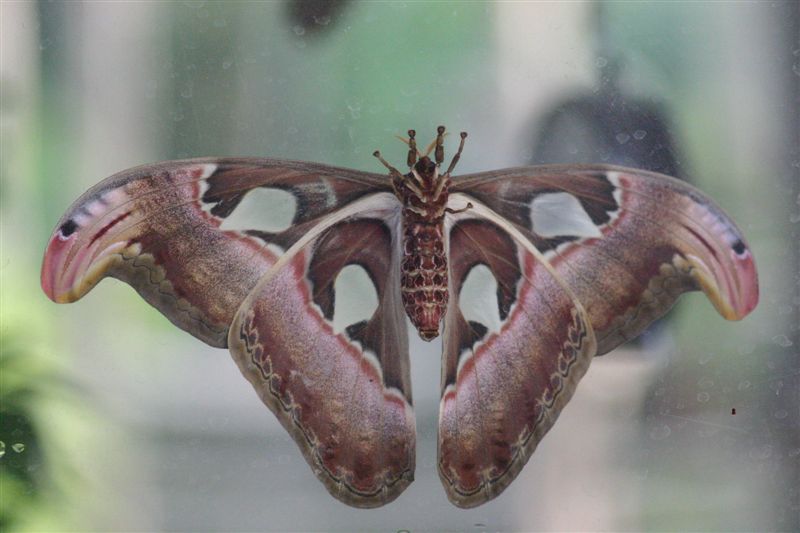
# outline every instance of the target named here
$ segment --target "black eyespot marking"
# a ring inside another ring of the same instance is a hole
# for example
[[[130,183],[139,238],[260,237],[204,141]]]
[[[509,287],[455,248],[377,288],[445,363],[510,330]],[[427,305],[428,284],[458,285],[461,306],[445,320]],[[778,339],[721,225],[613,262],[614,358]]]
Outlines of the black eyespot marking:
[[[62,225],[59,229],[60,232],[65,238],[75,232],[78,226],[72,219],[70,219]]]
[[[744,243],[740,240],[738,240],[734,243],[733,248],[734,252],[738,255],[742,255],[745,251],[746,249]]]

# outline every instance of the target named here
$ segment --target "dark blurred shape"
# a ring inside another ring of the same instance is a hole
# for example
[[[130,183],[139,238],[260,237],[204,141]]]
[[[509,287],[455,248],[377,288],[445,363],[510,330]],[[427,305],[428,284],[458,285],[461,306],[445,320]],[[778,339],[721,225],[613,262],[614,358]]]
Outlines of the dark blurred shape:
[[[626,96],[619,86],[619,78],[624,66],[623,60],[618,58],[607,61],[601,57],[602,61],[598,64],[599,86],[597,90],[586,94],[578,94],[561,102],[545,115],[534,137],[537,141],[535,145],[531,163],[537,164],[560,163],[601,163],[618,165],[655,171],[680,178],[684,177],[673,139],[666,109],[656,98],[644,99]],[[669,319],[669,315],[647,328],[633,343],[645,345],[661,333],[662,325]]]
[[[298,35],[305,35],[320,36],[330,32],[350,0],[290,0],[287,4],[287,11],[290,24]]]
[[[43,437],[41,427],[37,426],[36,406],[41,404],[43,396],[53,391],[57,385],[50,374],[40,375],[33,360],[33,355],[25,351],[21,344],[9,336],[3,335],[0,339],[4,347],[0,363],[0,484],[3,488],[3,502],[0,506],[0,531],[13,531],[18,524],[20,514],[43,502],[42,493],[49,488],[48,475],[52,473],[46,466],[41,443]]]
[[[532,162],[537,164],[554,163],[607,163],[651,170],[678,177],[682,174],[666,111],[663,105],[655,99],[639,99],[626,96],[619,87],[618,80],[623,65],[621,59],[607,62],[599,70],[600,80],[599,87],[595,92],[574,96],[558,104],[546,114],[535,136],[538,140],[535,147]]]

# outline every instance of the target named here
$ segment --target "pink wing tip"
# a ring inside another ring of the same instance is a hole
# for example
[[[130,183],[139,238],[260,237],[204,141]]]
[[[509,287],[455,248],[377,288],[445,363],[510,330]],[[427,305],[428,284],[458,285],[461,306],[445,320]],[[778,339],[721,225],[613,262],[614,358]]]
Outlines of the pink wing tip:
[[[735,313],[734,320],[738,320],[743,318],[749,314],[757,305],[759,298],[759,291],[757,270],[754,259],[750,251],[748,249],[744,254],[735,257],[734,266],[737,281],[738,289],[733,300]]]
[[[50,240],[46,249],[41,270],[41,286],[46,295],[53,301],[57,303],[64,303],[68,301],[67,295],[70,287],[65,287],[63,281],[65,261],[69,251],[74,243],[76,236],[74,233],[65,237],[60,227],[53,235]]]

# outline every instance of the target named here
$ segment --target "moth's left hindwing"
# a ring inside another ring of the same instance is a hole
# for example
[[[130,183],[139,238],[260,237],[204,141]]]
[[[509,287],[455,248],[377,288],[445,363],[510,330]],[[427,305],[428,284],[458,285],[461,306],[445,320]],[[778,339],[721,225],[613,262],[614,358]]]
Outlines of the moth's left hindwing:
[[[572,395],[596,351],[596,342],[589,318],[582,305],[535,248],[514,228],[482,205],[474,204],[471,209],[452,223],[449,231],[450,267],[450,304],[446,314],[439,427],[439,473],[450,501],[461,507],[477,506],[497,496],[513,481]],[[467,320],[461,306],[463,283],[469,272],[478,265],[484,265],[491,270],[497,285],[497,324],[491,326]]]
[[[387,180],[378,175],[308,163],[263,159],[196,159],[148,165],[124,171],[101,182],[79,198],[60,220],[48,244],[43,263],[41,281],[45,293],[56,302],[64,303],[78,300],[105,276],[115,277],[127,282],[177,326],[213,346],[226,347],[228,328],[236,311],[258,280],[280,255],[323,217],[357,199],[387,189]],[[290,228],[278,233],[263,232],[260,228],[237,230],[225,229],[224,222],[235,213],[245,196],[258,188],[274,188],[295,196],[297,207]]]

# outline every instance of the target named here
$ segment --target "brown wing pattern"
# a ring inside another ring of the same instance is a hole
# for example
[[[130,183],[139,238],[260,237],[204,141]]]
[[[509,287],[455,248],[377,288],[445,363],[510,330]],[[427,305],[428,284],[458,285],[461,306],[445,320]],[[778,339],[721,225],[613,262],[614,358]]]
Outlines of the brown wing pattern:
[[[365,209],[357,219],[339,219],[325,228],[318,227],[286,253],[252,291],[237,314],[230,331],[229,347],[245,376],[296,441],[313,470],[334,497],[356,507],[376,507],[395,499],[414,478],[415,427],[411,404],[406,327],[400,293],[396,216],[372,213]],[[337,333],[332,322],[335,296],[332,285],[338,273],[348,264],[358,264],[366,270],[378,294],[378,308],[369,320],[351,325]],[[400,208],[392,196],[385,201],[390,210]]]
[[[596,343],[587,315],[571,293],[519,232],[509,227],[501,227],[503,220],[462,217],[454,222],[449,233],[451,295],[444,332],[444,351],[439,429],[439,473],[450,500],[461,507],[473,507],[497,496],[513,481],[572,395],[595,353]],[[459,306],[462,282],[472,268],[479,264],[487,265],[497,281],[497,302],[501,323],[498,331],[489,331],[484,325],[466,320]],[[475,205],[470,215],[482,215],[482,206]]]
[[[128,282],[148,301],[178,326],[211,345],[221,347],[226,345],[227,331],[236,310],[267,268],[275,263],[280,252],[273,245],[286,249],[316,222],[336,209],[367,194],[389,189],[388,180],[381,176],[309,163],[263,159],[192,159],[138,167],[110,177],[88,191],[75,202],[58,223],[45,254],[41,278],[43,289],[55,302],[71,302],[80,298],[104,277],[109,276]],[[246,194],[260,187],[282,189],[294,195],[298,204],[293,223],[285,232],[270,233],[254,228],[250,231],[223,230],[220,226],[237,208]]]
[[[681,293],[692,290],[703,290],[720,313],[727,319],[741,319],[755,307],[758,299],[757,275],[753,257],[741,233],[729,217],[706,196],[686,183],[656,173],[613,166],[555,166],[516,168],[456,178],[452,190],[479,201],[510,222],[543,253],[563,281],[570,287],[587,311],[598,339],[598,353],[603,354],[636,335],[670,308]]]

